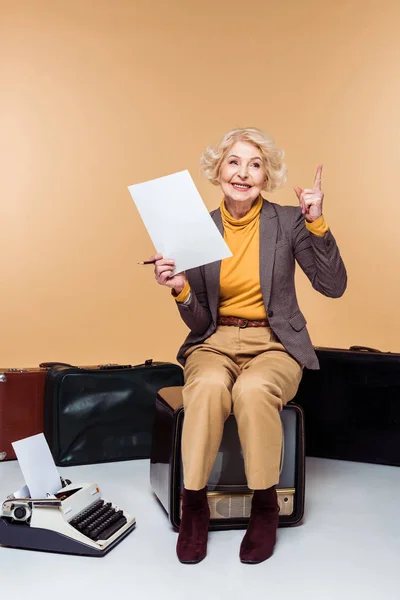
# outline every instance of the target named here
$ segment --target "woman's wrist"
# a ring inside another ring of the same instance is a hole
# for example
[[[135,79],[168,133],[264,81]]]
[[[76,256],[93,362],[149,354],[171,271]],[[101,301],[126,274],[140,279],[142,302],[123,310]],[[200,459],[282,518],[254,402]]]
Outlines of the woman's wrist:
[[[307,215],[306,214],[305,219],[309,224],[313,223],[317,221],[323,217],[323,216],[322,212],[321,214],[317,216],[313,216]]]
[[[179,295],[183,290],[185,286],[186,285],[180,285],[182,286],[174,287],[172,289],[172,295],[175,297],[179,296]]]

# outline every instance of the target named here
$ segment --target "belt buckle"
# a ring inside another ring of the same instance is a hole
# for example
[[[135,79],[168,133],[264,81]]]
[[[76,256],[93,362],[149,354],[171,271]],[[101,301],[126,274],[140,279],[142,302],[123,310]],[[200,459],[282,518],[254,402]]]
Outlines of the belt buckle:
[[[246,328],[248,325],[248,321],[250,320],[246,319],[240,319],[238,320],[245,323],[243,324],[238,323],[239,328]]]

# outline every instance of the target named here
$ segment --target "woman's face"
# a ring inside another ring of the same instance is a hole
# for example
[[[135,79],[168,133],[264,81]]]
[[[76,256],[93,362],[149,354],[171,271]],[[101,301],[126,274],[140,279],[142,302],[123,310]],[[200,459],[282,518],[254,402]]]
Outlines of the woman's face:
[[[226,201],[253,203],[259,196],[265,184],[266,178],[266,174],[261,153],[258,148],[249,142],[241,141],[237,141],[227,152],[221,164],[220,170],[219,181]]]

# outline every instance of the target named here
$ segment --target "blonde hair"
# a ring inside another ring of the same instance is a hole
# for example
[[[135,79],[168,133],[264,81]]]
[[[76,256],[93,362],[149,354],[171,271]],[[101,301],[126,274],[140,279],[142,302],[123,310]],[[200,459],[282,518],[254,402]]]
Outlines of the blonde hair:
[[[268,192],[272,192],[277,189],[283,186],[286,181],[287,175],[286,167],[284,161],[284,151],[276,147],[272,139],[262,131],[256,128],[239,128],[230,131],[223,136],[218,146],[214,148],[210,147],[206,148],[200,160],[201,168],[203,173],[209,181],[215,185],[219,185],[219,177],[221,165],[228,150],[238,141],[249,142],[258,148],[263,158],[263,164],[266,174],[266,182],[263,189]]]

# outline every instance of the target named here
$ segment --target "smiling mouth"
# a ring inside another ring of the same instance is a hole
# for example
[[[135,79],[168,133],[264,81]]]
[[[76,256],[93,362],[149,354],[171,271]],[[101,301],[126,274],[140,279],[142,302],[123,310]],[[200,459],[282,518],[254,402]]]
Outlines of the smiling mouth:
[[[247,184],[232,183],[231,185],[236,189],[243,191],[247,191],[247,190],[251,189],[252,186]]]

